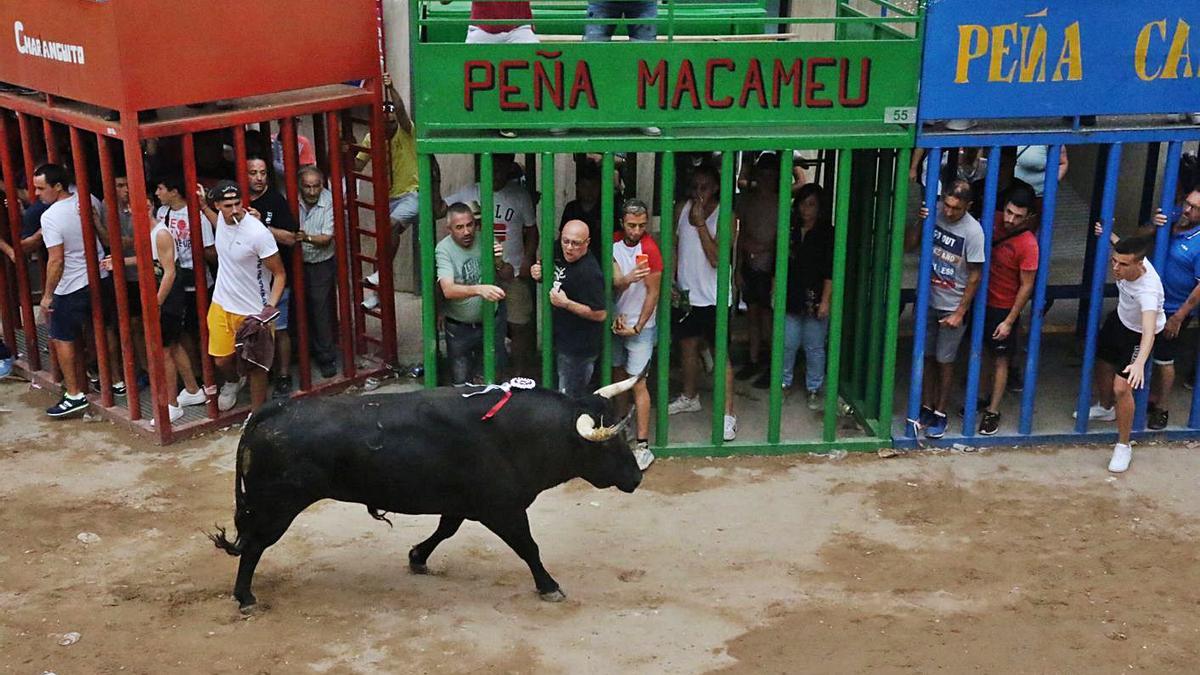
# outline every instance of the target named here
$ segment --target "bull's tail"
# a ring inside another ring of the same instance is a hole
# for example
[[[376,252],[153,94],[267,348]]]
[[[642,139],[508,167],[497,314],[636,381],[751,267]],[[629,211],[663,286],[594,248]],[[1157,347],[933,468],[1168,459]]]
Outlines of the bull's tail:
[[[234,523],[237,533],[233,542],[228,541],[225,528],[214,524],[214,532],[206,534],[216,547],[235,557],[241,555],[244,545],[243,537],[247,524],[244,519],[245,509],[245,476],[247,472],[249,459],[248,439],[252,438],[254,428],[266,418],[273,415],[283,404],[279,402],[272,402],[254,413],[244,429],[237,448],[235,470],[235,508]]]

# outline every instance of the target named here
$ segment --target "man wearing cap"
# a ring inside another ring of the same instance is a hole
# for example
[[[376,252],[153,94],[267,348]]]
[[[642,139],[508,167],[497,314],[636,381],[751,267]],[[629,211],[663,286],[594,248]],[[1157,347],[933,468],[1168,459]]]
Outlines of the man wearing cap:
[[[215,226],[215,244],[219,267],[207,318],[209,330],[209,351],[225,380],[218,399],[218,409],[225,412],[235,405],[242,384],[238,379],[235,356],[235,341],[238,329],[248,317],[256,315],[273,318],[284,291],[286,274],[275,238],[267,227],[243,207],[241,189],[234,183],[222,180],[209,195],[211,205],[204,199],[203,188],[198,188],[201,204],[206,216]],[[251,389],[251,408],[255,409],[267,400],[267,371],[257,367],[246,367]]]

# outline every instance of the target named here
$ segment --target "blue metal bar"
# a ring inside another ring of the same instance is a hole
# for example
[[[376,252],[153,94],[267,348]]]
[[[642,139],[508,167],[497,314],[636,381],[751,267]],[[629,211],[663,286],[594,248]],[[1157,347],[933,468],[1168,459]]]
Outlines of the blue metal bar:
[[[1054,219],[1059,181],[1057,171],[1048,171],[1045,177],[1041,223],[1039,234],[1039,259],[1031,318],[1027,357],[1024,373],[1024,386],[1022,397],[1019,426],[1019,434],[1026,436],[1032,434],[1034,406],[1037,390],[1040,350],[1048,290]],[[1059,145],[1050,145],[1047,156],[1058,156],[1061,151]]]
[[[914,329],[910,389],[905,435],[911,438],[917,437],[917,423],[919,419],[923,385],[926,329],[926,323],[928,315],[929,287],[931,279],[932,247],[938,195],[937,190],[942,150],[939,146],[930,150],[926,158],[927,172],[924,201],[928,214],[923,223],[918,266],[917,297],[914,313]]]
[[[996,208],[1001,148],[995,145],[990,150],[988,166],[981,226],[983,230],[985,258],[981,274],[981,278],[973,304],[971,322],[970,357],[966,392],[964,398],[963,437],[975,436],[976,404],[979,392],[980,371],[983,351],[984,330],[987,296],[989,284]]]
[[[1077,433],[1085,433],[1088,429],[1088,410],[1091,404],[1093,373],[1096,355],[1101,312],[1103,308],[1102,290],[1109,267],[1107,260],[1109,253],[1115,206],[1122,148],[1121,144],[1114,144],[1109,149],[1106,165],[1100,218],[1102,231],[1096,242],[1090,297],[1086,329],[1085,351],[1076,410],[1077,416],[1075,427]]]
[[[1182,145],[1178,143],[1170,143],[1168,151],[1161,197],[1161,208],[1164,214],[1171,214],[1175,196]],[[1149,394],[1153,376],[1153,358],[1146,362],[1144,383],[1142,387],[1134,392],[1135,398],[1135,414],[1132,430],[1141,432],[1146,428]],[[1152,265],[1160,276],[1164,275],[1170,240],[1174,223],[1169,221],[1155,232],[1155,244],[1152,260]],[[1170,392],[1164,392],[1164,397],[1169,396]]]
[[[1042,130],[1032,129],[1017,131],[993,132],[986,129],[977,128],[965,133],[949,132],[918,133],[916,146],[922,148],[961,146],[978,146],[986,144],[998,144],[1003,146],[1042,145],[1056,144],[1063,145],[1091,145],[1121,143],[1152,143],[1182,141],[1186,142],[1200,140],[1200,133],[1195,126],[1181,126],[1175,127],[1151,127],[1132,129],[1098,129],[1089,126],[1078,131],[1063,130]]]

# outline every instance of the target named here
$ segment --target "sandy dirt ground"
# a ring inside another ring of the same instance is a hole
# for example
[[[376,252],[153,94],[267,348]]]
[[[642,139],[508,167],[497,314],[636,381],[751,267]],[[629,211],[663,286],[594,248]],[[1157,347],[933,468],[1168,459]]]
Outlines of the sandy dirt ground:
[[[635,494],[598,491],[578,480],[544,494],[530,512],[545,564],[570,597],[561,605],[541,602],[523,563],[482,527],[469,523],[430,558],[431,576],[407,573],[406,549],[433,531],[432,517],[396,517],[394,529],[371,519],[362,506],[324,502],[308,510],[264,557],[254,588],[265,610],[245,619],[230,596],[236,561],[213,548],[201,531],[231,521],[235,429],[162,449],[103,422],[44,420],[51,395],[8,380],[0,388],[0,491],[0,673],[561,673],[1042,672],[1047,673],[1200,672],[1199,449],[1140,446],[1129,474],[1110,478],[1105,448],[910,455],[884,460],[874,456],[659,460]]]

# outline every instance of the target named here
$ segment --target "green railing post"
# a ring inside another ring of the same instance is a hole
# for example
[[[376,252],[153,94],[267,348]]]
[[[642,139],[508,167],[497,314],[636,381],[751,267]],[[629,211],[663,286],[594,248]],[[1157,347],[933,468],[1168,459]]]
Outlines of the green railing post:
[[[600,242],[600,264],[604,278],[605,306],[608,313],[603,323],[602,346],[600,362],[600,381],[602,386],[610,384],[612,379],[612,348],[613,336],[611,330],[613,315],[613,269],[612,260],[614,221],[614,154],[606,151],[602,156],[601,169],[601,222],[599,230]]]
[[[541,196],[541,221],[539,247],[538,253],[543,269],[542,281],[538,284],[537,291],[540,302],[536,306],[540,308],[541,332],[542,385],[547,388],[555,388],[554,378],[555,374],[553,343],[553,320],[549,295],[550,285],[546,279],[552,277],[554,253],[554,245],[557,235],[555,173],[555,154],[543,152],[540,156],[539,189]]]
[[[675,264],[674,173],[674,152],[666,151],[660,155],[660,167],[659,232],[658,241],[663,263],[657,321],[657,360],[655,444],[658,449],[667,446],[669,437],[669,419],[668,415],[672,317],[672,292],[675,276]]]
[[[435,246],[434,242],[435,224],[430,190],[422,190],[419,196],[419,209],[418,232],[421,259],[422,331],[424,369],[424,384],[426,388],[435,388],[438,382],[438,340],[434,286],[437,282],[435,268]],[[425,186],[432,185],[431,156],[423,153],[418,155],[418,176],[419,184]]]
[[[716,318],[716,332],[714,349],[712,421],[712,443],[716,446],[723,444],[724,418],[727,397],[734,394],[726,388],[726,372],[729,362],[729,337],[731,266],[733,231],[733,187],[736,180],[736,172],[734,162],[734,152],[727,150],[722,153],[721,164],[720,197],[718,223],[718,243]]]
[[[835,442],[838,422],[840,365],[842,350],[842,336],[848,229],[852,159],[852,151],[844,149],[838,152],[836,200],[832,292],[830,307],[830,317],[823,438],[825,442]]]
[[[772,322],[772,339],[768,428],[767,441],[771,444],[779,444],[782,412],[782,378],[786,309],[788,284],[791,225],[791,195],[793,164],[793,149],[780,150],[779,194],[777,217],[775,276]]]
[[[881,366],[880,373],[879,427],[877,431],[879,437],[890,440],[892,433],[892,422],[898,337],[898,327],[901,289],[903,280],[904,234],[907,218],[908,183],[905,173],[911,159],[911,148],[901,148],[896,159],[895,184],[896,188],[894,192],[888,269],[889,273]]]
[[[494,232],[494,212],[493,157],[491,153],[485,153],[480,156],[480,170],[479,190],[482,230],[480,234],[480,247],[481,283],[487,285],[496,283],[493,252]],[[496,304],[485,300],[483,304],[483,369],[485,381],[490,384],[495,382],[496,374],[495,334],[497,328],[495,324]]]
[[[884,336],[886,317],[886,303],[885,296],[889,247],[889,224],[891,213],[894,179],[904,174],[894,171],[895,152],[889,149],[880,151],[881,161],[879,166],[873,241],[872,287],[870,297],[870,338],[868,343],[867,374],[865,390],[864,414],[869,418],[878,409],[880,377],[879,369],[884,345]]]

